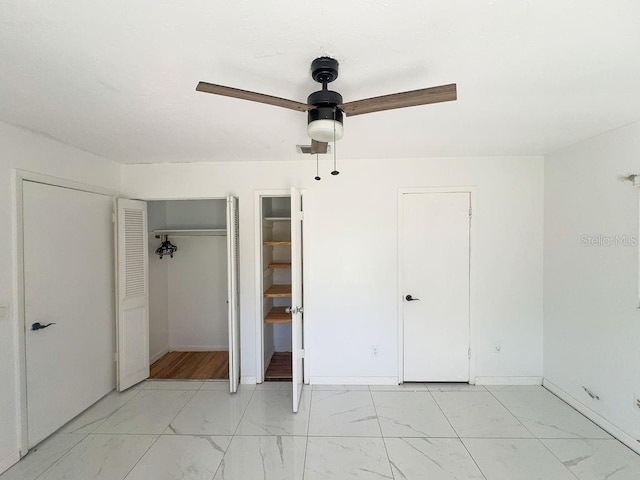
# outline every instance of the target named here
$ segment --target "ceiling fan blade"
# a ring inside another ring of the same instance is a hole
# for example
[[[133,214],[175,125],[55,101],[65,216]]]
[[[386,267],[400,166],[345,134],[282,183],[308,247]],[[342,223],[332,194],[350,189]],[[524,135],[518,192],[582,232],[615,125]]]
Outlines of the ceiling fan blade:
[[[401,108],[457,100],[457,95],[456,84],[445,85],[416,90],[370,98],[346,103],[338,106],[347,116],[351,116],[368,113]]]
[[[258,93],[225,86],[213,84],[205,82],[199,82],[196,88],[197,91],[219,95],[247,100],[286,108],[298,111],[305,112],[316,107],[299,102],[278,97]]]
[[[311,147],[311,154],[325,154],[327,153],[328,143],[326,142],[321,142],[314,140],[312,140]]]

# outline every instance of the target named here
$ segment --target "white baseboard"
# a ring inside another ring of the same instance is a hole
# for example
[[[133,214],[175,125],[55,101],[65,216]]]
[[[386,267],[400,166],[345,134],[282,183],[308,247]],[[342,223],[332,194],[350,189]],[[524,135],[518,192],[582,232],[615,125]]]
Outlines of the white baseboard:
[[[175,345],[169,347],[169,351],[188,352],[197,352],[220,351],[228,351],[228,346],[212,345],[204,345],[206,346],[198,345]]]
[[[155,354],[150,357],[150,364],[152,364],[161,358],[168,353],[169,353],[169,351],[168,347],[164,349]]]
[[[257,382],[257,380],[255,376],[241,376],[240,381],[241,384],[250,385],[255,385]]]
[[[516,386],[535,385],[542,385],[543,381],[543,377],[533,376],[530,377],[526,376],[481,376],[475,378],[475,385],[512,385]]]
[[[556,385],[545,378],[542,385],[551,392],[560,398],[572,407],[595,423],[614,437],[626,445],[640,455],[640,441],[635,439],[629,435],[584,404],[566,392]]]
[[[376,376],[372,377],[368,376],[342,377],[338,377],[330,376],[332,377],[312,376],[309,380],[309,384],[330,385],[398,385],[398,377],[384,376],[385,377]]]
[[[17,463],[20,459],[20,453],[19,451],[15,451],[10,454],[0,461],[0,474],[7,470],[12,466]]]

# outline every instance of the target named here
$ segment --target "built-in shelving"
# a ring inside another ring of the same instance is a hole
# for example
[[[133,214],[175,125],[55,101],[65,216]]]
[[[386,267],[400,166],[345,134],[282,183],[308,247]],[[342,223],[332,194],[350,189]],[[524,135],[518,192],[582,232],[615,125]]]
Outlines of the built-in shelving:
[[[291,246],[291,241],[264,241],[264,245],[267,246]]]
[[[291,263],[275,262],[268,264],[268,268],[271,269],[290,269],[291,267]]]
[[[275,306],[268,312],[264,319],[264,323],[292,323],[292,314],[285,311],[289,307],[279,306]]]
[[[264,297],[269,298],[288,298],[292,296],[292,289],[291,285],[271,285],[264,293]]]
[[[220,228],[216,229],[161,229],[153,230],[152,232],[158,239],[161,235],[165,235],[173,237],[190,236],[226,236],[227,232],[225,228]]]

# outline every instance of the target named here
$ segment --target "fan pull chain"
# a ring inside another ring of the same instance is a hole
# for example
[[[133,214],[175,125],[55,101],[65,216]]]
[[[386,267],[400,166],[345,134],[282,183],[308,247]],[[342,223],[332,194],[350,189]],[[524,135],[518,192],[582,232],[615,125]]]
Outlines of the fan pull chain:
[[[321,179],[321,177],[319,175],[319,155],[320,154],[316,153],[316,173],[315,180],[320,181]]]
[[[333,148],[334,164],[334,168],[331,174],[335,176],[339,174],[339,171],[337,171],[336,154],[336,117],[337,107],[334,107],[334,113],[333,132],[334,136],[333,141]]]

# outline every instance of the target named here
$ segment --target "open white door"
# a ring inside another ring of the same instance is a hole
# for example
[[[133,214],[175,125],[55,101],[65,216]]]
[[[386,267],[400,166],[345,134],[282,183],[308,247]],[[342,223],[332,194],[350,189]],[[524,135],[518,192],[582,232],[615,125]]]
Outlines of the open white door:
[[[238,198],[230,196],[227,199],[227,246],[228,276],[228,290],[229,354],[229,370],[230,392],[233,393],[237,392],[240,379],[240,324],[239,301],[239,231]]]
[[[293,187],[291,193],[291,260],[292,300],[291,310],[292,314],[292,361],[293,397],[293,413],[298,411],[303,385],[303,360],[304,356],[303,343],[303,300],[302,277],[303,268],[302,261],[302,238],[303,218],[301,193]]]
[[[148,274],[147,211],[146,202],[123,199],[117,199],[117,350],[117,390],[122,391],[148,378],[150,373],[149,352],[149,307]]]

